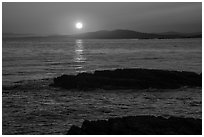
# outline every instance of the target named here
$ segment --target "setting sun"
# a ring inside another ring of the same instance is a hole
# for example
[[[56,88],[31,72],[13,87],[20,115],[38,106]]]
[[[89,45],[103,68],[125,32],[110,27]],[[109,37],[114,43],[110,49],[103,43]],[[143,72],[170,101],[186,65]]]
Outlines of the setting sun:
[[[76,28],[78,29],[82,29],[83,28],[83,24],[81,22],[77,22],[75,25]]]

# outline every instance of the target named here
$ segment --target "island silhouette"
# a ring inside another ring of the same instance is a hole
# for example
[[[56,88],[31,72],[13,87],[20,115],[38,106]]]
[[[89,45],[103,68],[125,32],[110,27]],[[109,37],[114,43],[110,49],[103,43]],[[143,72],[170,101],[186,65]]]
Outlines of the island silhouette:
[[[172,32],[154,33],[149,33],[139,32],[131,30],[128,30],[118,29],[116,30],[110,30],[112,31],[107,30],[103,30],[92,32],[83,33],[79,34],[72,35],[72,37],[76,38],[89,39],[167,39],[184,38],[202,38],[202,33],[196,32],[198,33],[186,33]]]
[[[23,40],[26,38],[32,39],[47,38],[63,38],[90,39],[171,39],[190,38],[202,38],[202,32],[188,33],[173,32],[173,31],[158,33],[147,33],[130,30],[120,29],[116,29],[118,30],[103,30],[92,32],[88,32],[70,35],[63,35],[59,34],[53,35],[45,35],[29,34],[25,34],[7,33],[3,33],[2,36],[3,40],[21,39]]]

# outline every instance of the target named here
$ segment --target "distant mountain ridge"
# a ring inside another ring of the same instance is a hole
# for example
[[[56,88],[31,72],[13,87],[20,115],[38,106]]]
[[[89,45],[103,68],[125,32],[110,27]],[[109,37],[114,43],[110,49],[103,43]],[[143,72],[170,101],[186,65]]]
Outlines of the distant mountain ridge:
[[[9,33],[2,33],[2,38],[5,39],[20,39],[29,38],[29,39],[36,38],[34,39],[41,38],[71,38],[90,39],[167,39],[186,38],[202,38],[202,32],[190,33],[184,33],[169,31],[170,32],[152,33],[146,33],[129,30],[117,29],[119,30],[103,30],[92,32],[83,33],[71,35],[49,35],[45,36],[34,34],[27,34]]]
[[[202,34],[202,32],[186,33],[178,32],[173,31],[170,31],[166,32],[157,33],[155,34],[164,35],[173,35],[186,36],[193,36]]]
[[[13,33],[2,33],[2,36],[3,38],[8,37],[30,37],[35,36],[37,35],[29,33],[27,34]]]
[[[173,32],[155,33],[147,33],[139,32],[131,30],[125,30],[120,29],[116,30],[112,30],[112,31],[105,30],[93,32],[89,32],[80,34],[73,35],[71,36],[77,38],[92,39],[165,39],[182,38],[202,38],[202,33],[185,33]]]

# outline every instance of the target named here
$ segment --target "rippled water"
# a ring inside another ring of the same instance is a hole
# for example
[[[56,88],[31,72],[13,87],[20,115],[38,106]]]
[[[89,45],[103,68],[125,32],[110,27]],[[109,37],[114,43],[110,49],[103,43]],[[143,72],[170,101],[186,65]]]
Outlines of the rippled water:
[[[200,73],[202,64],[202,39],[188,39],[150,40],[84,40],[62,39],[23,39],[17,40],[3,41],[2,56],[3,64],[3,84],[9,84],[16,81],[23,80],[28,80],[46,78],[51,78],[54,76],[58,76],[64,73],[68,74],[81,72],[84,71],[93,71],[97,69],[129,68],[131,67],[150,68],[194,71]]]
[[[82,122],[86,119],[90,120],[105,119],[112,117],[143,115],[151,115],[168,117],[172,116],[202,118],[202,103],[201,88],[182,88],[174,90],[160,90],[156,89],[138,90],[113,90],[109,91],[101,90],[88,91],[64,90],[62,89],[49,87],[50,80],[42,80],[40,81],[30,81],[26,83],[21,83],[21,86],[14,88],[15,89],[4,90],[3,95],[3,134],[66,134],[71,125],[76,125],[81,126]]]
[[[62,73],[73,74],[83,71],[92,71],[96,69],[108,69],[128,67],[155,68],[163,69],[184,70],[193,71],[199,73],[202,71],[202,50],[201,39],[152,40],[67,40],[49,39],[33,40],[26,40],[3,41],[3,81],[2,104],[2,129],[3,134],[65,134],[72,125],[81,125],[84,119],[92,120],[101,119],[106,119],[111,117],[141,115],[160,115],[166,117],[172,116],[202,118],[202,88],[189,88],[185,87],[174,90],[167,89],[163,90],[157,89],[135,90],[114,90],[108,91],[99,89],[92,91],[88,91],[66,90],[58,88],[49,87],[49,84],[52,83],[52,77],[61,75]]]

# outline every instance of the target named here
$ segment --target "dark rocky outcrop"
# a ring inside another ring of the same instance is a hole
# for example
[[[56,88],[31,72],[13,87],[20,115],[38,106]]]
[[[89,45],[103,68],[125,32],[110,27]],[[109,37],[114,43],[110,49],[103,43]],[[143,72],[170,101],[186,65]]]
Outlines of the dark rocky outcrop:
[[[193,87],[201,87],[202,85],[202,74],[197,74],[193,72],[179,71],[158,70],[152,69],[118,69],[114,70],[108,70],[96,71],[93,73],[80,73],[77,75],[63,75],[54,79],[54,83],[50,85],[54,86],[69,89],[76,89],[87,90],[100,88],[101,89],[145,89],[149,88],[166,89],[172,89],[179,88],[184,86]]]
[[[148,116],[131,116],[127,117],[117,118],[112,118],[107,120],[89,121],[85,120],[82,125],[81,128],[76,126],[72,126],[69,130],[67,134],[72,135],[129,135],[181,135],[201,135],[202,133],[202,120],[200,119],[187,118],[171,117],[167,119],[162,117]]]

